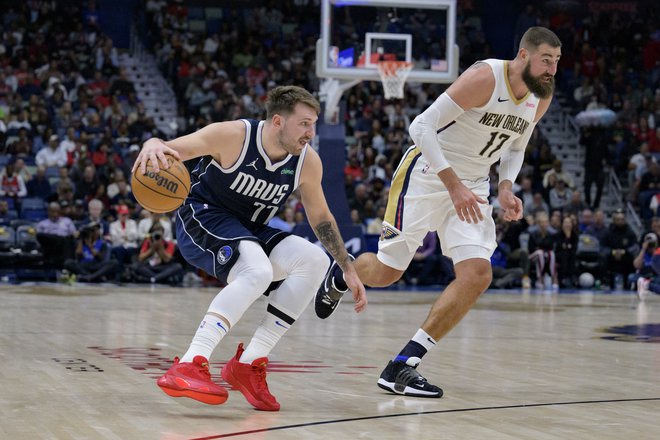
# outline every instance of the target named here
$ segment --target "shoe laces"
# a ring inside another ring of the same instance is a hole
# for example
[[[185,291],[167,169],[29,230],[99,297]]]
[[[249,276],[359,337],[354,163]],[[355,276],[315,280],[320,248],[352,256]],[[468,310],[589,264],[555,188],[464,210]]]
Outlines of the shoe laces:
[[[265,391],[269,396],[270,394],[266,380],[266,369],[267,363],[263,362],[258,365],[253,365],[252,367],[255,374],[256,381],[255,382],[255,387],[260,391]]]
[[[408,384],[415,382],[422,384],[428,382],[415,368],[410,366],[406,366],[397,374],[396,381],[407,385]]]
[[[208,362],[204,362],[200,364],[194,364],[196,367],[196,372],[201,375],[209,379],[211,378],[211,376]]]

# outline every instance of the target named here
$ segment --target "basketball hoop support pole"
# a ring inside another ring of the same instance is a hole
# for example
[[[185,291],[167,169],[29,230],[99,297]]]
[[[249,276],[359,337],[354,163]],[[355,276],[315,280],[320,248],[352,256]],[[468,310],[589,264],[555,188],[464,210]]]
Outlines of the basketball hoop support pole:
[[[339,102],[344,92],[362,81],[358,79],[343,81],[333,78],[327,78],[321,83],[319,93],[319,99],[321,102],[325,102],[324,117],[324,122],[327,124],[339,124]]]

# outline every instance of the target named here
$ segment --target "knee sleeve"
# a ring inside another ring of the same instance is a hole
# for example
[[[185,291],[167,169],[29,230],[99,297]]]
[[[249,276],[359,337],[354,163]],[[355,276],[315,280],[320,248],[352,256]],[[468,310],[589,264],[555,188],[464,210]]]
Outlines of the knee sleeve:
[[[273,269],[268,257],[257,242],[245,240],[240,242],[239,249],[240,254],[238,259],[230,271],[227,278],[228,284],[234,283],[237,279],[245,280],[244,282],[254,286],[258,290],[257,297],[266,290],[273,279]]]
[[[242,241],[239,245],[240,256],[232,268],[228,276],[228,285],[213,299],[208,311],[226,318],[231,326],[236,324],[250,305],[266,291],[273,278],[273,269],[267,255],[258,243],[251,241]]]
[[[270,254],[270,259],[273,269],[274,280],[284,279],[283,283],[269,295],[269,312],[273,313],[273,307],[287,316],[293,321],[299,317],[310,302],[324,278],[330,263],[329,258],[321,248],[298,236],[289,236],[277,245]]]

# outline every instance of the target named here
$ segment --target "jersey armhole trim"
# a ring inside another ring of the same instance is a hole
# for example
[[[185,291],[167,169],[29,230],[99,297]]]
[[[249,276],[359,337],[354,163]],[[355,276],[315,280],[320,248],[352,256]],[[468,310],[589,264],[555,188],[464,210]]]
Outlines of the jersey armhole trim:
[[[247,153],[248,147],[250,140],[252,127],[249,121],[245,119],[240,120],[246,125],[244,142],[239,156],[235,163],[229,168],[224,168],[212,157],[210,162],[222,172],[226,174],[232,173],[238,169],[242,164],[245,157]]]
[[[299,161],[298,162],[294,181],[294,185],[293,190],[295,191],[298,187],[300,178],[304,164],[305,159],[307,152],[308,147],[309,149],[309,144],[305,146],[299,157]]]
[[[467,111],[473,110],[480,111],[485,109],[492,104],[493,101],[496,100],[497,82],[497,73],[494,65],[491,62],[495,60],[490,58],[489,59],[481,60],[476,61],[474,64],[483,64],[487,65],[490,69],[492,75],[495,80],[494,88],[488,101],[484,105],[477,107],[473,107]],[[446,126],[442,130],[447,128],[450,126]]]

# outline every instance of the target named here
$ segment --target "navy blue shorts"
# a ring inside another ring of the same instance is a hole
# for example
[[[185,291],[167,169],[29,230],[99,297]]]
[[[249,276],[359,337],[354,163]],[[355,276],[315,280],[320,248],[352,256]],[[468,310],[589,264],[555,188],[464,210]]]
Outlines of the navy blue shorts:
[[[239,254],[238,245],[241,240],[250,240],[259,243],[268,256],[276,245],[291,234],[284,231],[264,225],[255,224],[250,222],[242,222],[234,215],[205,204],[193,202],[188,202],[178,209],[176,227],[177,245],[184,258],[191,264],[201,269],[225,283],[230,270],[238,258]]]

